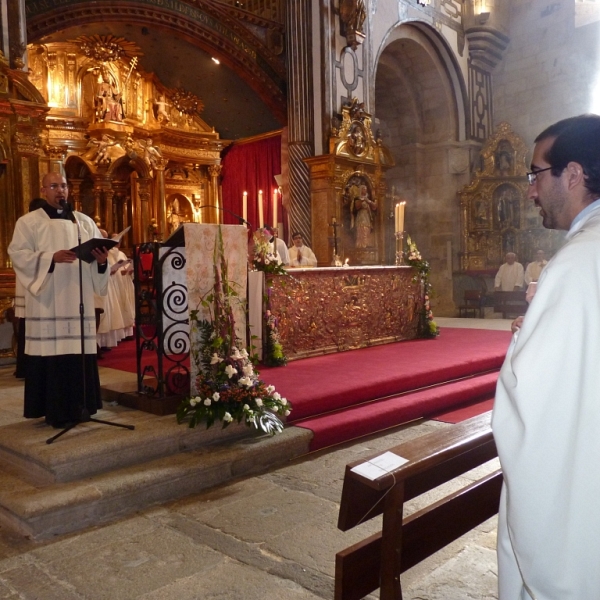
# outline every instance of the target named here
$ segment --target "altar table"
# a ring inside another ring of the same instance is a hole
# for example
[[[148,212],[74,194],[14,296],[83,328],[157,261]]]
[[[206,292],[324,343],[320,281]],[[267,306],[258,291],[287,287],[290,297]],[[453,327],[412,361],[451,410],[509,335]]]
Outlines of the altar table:
[[[290,269],[287,276],[268,275],[265,282],[268,308],[277,319],[277,328],[284,351],[289,360],[417,338],[424,301],[421,283],[415,279],[416,270],[407,266],[360,266],[353,267],[298,269]]]

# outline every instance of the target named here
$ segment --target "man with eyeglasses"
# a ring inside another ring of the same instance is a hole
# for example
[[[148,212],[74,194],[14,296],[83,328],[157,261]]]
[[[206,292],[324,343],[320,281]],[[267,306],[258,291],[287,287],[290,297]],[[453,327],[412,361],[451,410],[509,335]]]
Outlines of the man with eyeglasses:
[[[551,259],[540,274],[535,295],[509,349],[498,380],[492,426],[504,477],[499,514],[498,532],[499,600],[576,600],[600,598],[600,511],[597,506],[600,492],[600,366],[600,115],[583,115],[558,122],[541,133],[536,140],[531,167],[528,196],[540,210],[544,227],[567,231],[565,244]]]
[[[70,210],[67,204],[68,188],[66,180],[61,174],[53,172],[44,176],[41,191],[47,203],[38,210],[26,214],[19,218],[8,250],[17,276],[25,291],[25,315],[27,324],[25,346],[27,358],[25,376],[24,415],[27,419],[45,417],[46,423],[59,428],[81,420],[83,393],[80,323],[79,267],[76,254],[69,249],[78,245],[78,224],[81,230],[82,243],[94,237],[102,237],[94,221],[83,213]],[[95,259],[91,264],[82,262],[86,388],[86,407],[91,415],[102,407],[96,354],[96,333],[93,292],[105,296],[108,282],[107,251],[103,248],[91,251]]]

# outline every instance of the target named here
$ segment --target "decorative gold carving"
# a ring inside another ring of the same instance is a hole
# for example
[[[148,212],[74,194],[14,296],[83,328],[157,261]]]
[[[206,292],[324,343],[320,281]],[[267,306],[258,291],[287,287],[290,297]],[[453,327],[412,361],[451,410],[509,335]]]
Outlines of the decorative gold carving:
[[[359,268],[319,269],[295,273],[290,277],[280,277],[274,276],[269,278],[271,311],[278,319],[278,330],[285,354],[291,360],[319,354],[335,352],[416,337],[419,317],[423,302],[420,285],[413,280],[414,271],[408,267],[369,267]]]
[[[211,177],[218,177],[221,173],[222,168],[221,165],[209,165],[208,167],[208,171]]]
[[[332,154],[354,158],[366,163],[375,163],[390,166],[394,164],[391,154],[382,144],[378,144],[374,138],[371,127],[371,115],[364,110],[364,103],[359,102],[357,98],[353,98],[350,102],[342,107],[342,122],[339,130],[334,125],[330,141],[330,148]]]
[[[204,105],[201,99],[193,93],[183,89],[184,88],[177,88],[167,93],[174,106],[178,111],[191,116],[195,114],[199,114],[204,110]]]
[[[13,137],[13,142],[15,145],[18,152],[22,154],[34,154],[39,156],[43,156],[44,152],[41,146],[42,144],[40,135],[27,134],[17,131]]]
[[[220,159],[220,151],[212,151],[200,149],[183,148],[166,144],[162,144],[161,147],[165,154],[169,154],[198,159]]]
[[[460,192],[462,241],[461,266],[462,270],[496,270],[500,265],[506,252],[515,252],[523,263],[533,259],[536,250],[540,248],[551,256],[560,246],[560,239],[556,232],[544,230],[538,208],[527,198],[528,186],[526,175],[527,169],[527,148],[524,143],[512,130],[508,123],[501,123],[484,145],[481,151],[482,168],[476,172],[474,180]]]
[[[82,52],[85,56],[101,63],[117,61],[126,58],[130,60],[143,54],[138,45],[123,38],[118,38],[110,34],[106,35],[81,36],[71,41],[80,47]]]

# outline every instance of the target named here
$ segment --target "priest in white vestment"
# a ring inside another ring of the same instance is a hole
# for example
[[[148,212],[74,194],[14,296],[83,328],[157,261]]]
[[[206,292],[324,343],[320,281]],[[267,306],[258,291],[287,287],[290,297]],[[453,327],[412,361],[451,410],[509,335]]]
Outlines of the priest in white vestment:
[[[103,247],[92,251],[94,259],[91,263],[82,262],[84,321],[84,358],[81,345],[79,266],[75,252],[69,250],[78,244],[78,222],[80,227],[82,242],[101,235],[94,221],[82,213],[63,209],[69,194],[64,176],[53,172],[44,177],[41,191],[48,204],[19,218],[8,250],[16,275],[24,289],[26,328],[25,351],[26,359],[24,416],[28,418],[45,417],[47,423],[57,427],[80,421],[85,412],[83,408],[83,363],[85,362],[86,391],[85,406],[89,414],[94,414],[101,405],[96,353],[96,334],[93,293],[105,295],[108,281],[107,252]]]
[[[289,266],[293,268],[304,267],[317,267],[317,259],[313,251],[308,246],[304,245],[302,235],[298,232],[296,232],[292,235],[293,245],[288,248],[290,261]]]
[[[273,228],[273,233],[275,241],[275,248],[280,257],[282,266],[288,266],[290,262],[290,258],[288,249],[285,243],[279,236],[279,228]]]
[[[518,291],[523,289],[524,281],[524,270],[522,264],[516,261],[516,253],[508,252],[505,257],[505,263],[500,266],[495,278],[495,291],[501,291],[505,292],[510,291]]]
[[[545,252],[539,249],[536,253],[536,259],[528,264],[524,275],[524,279],[526,286],[533,282],[537,282],[540,276],[543,269],[547,264],[548,260],[545,260]]]
[[[529,178],[529,197],[540,209],[544,227],[567,231],[567,242],[548,263],[540,275],[536,293],[510,347],[498,380],[492,425],[504,477],[499,516],[498,534],[499,600],[583,600],[600,598],[600,468],[600,370],[598,362],[600,355],[600,116],[587,115],[562,121],[547,129],[537,138]]]

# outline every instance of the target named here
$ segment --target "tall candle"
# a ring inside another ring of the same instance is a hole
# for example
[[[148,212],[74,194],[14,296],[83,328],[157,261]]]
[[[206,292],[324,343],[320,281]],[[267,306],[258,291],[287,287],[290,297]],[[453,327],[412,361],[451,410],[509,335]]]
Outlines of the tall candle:
[[[263,229],[264,223],[263,194],[262,190],[259,190],[258,194],[259,222],[259,227]]]
[[[398,233],[399,229],[398,230],[399,222],[399,212],[400,208],[398,202],[395,206],[394,210],[395,226],[395,230],[394,228],[395,233]]]
[[[243,209],[242,214],[244,221],[247,221],[247,207],[248,209],[247,203],[247,199],[248,195],[247,191],[243,191]]]
[[[399,220],[398,224],[399,228],[398,231],[403,232],[404,230],[405,208],[406,201],[402,201],[399,206],[400,210],[399,211]]]
[[[274,188],[273,195],[273,228],[277,228],[278,226],[278,190]]]

